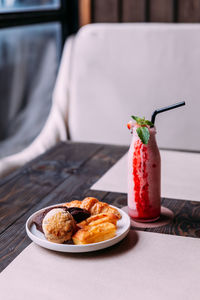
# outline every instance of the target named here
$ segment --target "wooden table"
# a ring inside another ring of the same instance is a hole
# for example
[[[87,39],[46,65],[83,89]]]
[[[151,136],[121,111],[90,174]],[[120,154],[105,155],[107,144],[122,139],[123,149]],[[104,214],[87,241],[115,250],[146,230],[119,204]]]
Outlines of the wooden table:
[[[70,142],[59,144],[44,154],[15,172],[0,181],[0,272],[31,242],[27,236],[25,230],[25,222],[30,215],[37,210],[49,205],[77,199],[82,199],[86,196],[95,196],[99,199],[117,206],[122,207],[126,205],[126,194],[105,192],[101,191],[91,191],[90,187],[95,182],[114,164],[125,154],[128,148],[124,146],[117,146]],[[192,237],[200,237],[200,206],[198,202],[193,201],[170,199],[162,199],[162,205],[172,210],[175,216],[171,223],[162,227],[147,229],[138,229],[142,230],[177,235],[182,235]]]

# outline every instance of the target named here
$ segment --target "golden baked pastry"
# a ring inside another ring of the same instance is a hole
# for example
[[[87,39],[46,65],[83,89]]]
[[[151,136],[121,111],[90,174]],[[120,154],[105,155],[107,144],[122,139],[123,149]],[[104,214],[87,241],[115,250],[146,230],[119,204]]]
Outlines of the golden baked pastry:
[[[74,200],[70,202],[64,204],[64,206],[71,207],[77,207],[81,208],[82,201],[76,200]]]
[[[117,224],[117,220],[118,220],[117,216],[112,213],[106,213],[108,214],[102,213],[100,214],[94,215],[79,223],[77,225],[78,228],[84,228],[88,226],[93,226],[107,222],[109,222],[115,225]]]
[[[72,239],[75,245],[88,244],[95,243],[103,241],[110,239],[114,237],[116,233],[116,226],[113,224],[109,222],[107,222],[93,226],[88,226],[85,228],[78,230],[72,237]]]
[[[96,198],[92,197],[87,197],[83,199],[81,204],[81,208],[83,208],[89,211],[91,211],[92,208],[95,204],[96,203],[100,201]]]
[[[75,221],[72,216],[69,212],[64,210],[61,208],[55,208],[48,212],[44,218],[42,224],[43,231],[47,240],[48,240],[55,243],[62,243],[66,241],[70,240],[75,231],[76,226]]]
[[[96,215],[102,213],[112,213],[116,215],[119,220],[122,217],[117,209],[110,206],[107,203],[101,202],[96,198],[92,197],[88,197],[86,198],[85,198],[81,201],[76,200],[66,203],[65,202],[65,206],[70,207],[80,207],[80,208],[88,210],[91,214],[92,215]]]

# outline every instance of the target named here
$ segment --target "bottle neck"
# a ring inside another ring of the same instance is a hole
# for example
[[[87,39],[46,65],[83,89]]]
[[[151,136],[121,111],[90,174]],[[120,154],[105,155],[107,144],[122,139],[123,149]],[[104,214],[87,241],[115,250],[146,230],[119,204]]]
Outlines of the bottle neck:
[[[157,146],[156,139],[156,128],[154,127],[150,128],[149,129],[150,137],[147,145],[145,146],[152,146],[156,144]],[[133,141],[137,141],[138,139],[140,142],[140,139],[137,133],[137,131],[136,131],[139,126],[136,125],[136,127],[135,125],[132,131],[133,137],[132,136]]]

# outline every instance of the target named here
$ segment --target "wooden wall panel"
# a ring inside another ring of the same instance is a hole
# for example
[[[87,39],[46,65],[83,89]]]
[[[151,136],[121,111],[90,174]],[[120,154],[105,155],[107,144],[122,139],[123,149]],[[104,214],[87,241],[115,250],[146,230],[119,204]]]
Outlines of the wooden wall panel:
[[[119,1],[117,0],[92,0],[92,21],[95,22],[118,22],[119,20]]]
[[[122,10],[121,15],[122,13],[121,19],[122,17],[122,22],[145,22],[146,18],[146,0],[123,0],[122,2],[122,6],[121,8]]]
[[[91,0],[79,0],[79,22],[80,26],[84,26],[85,25],[91,23]]]
[[[192,22],[190,23],[200,22],[200,0],[178,0],[178,4],[177,21],[180,22],[185,22],[183,23]]]
[[[200,23],[200,0],[79,0],[80,24],[81,26],[89,23],[106,22],[167,22]]]
[[[151,0],[149,3],[149,20],[147,21],[154,22],[173,22],[174,20],[174,10],[173,12],[174,6],[174,0]]]

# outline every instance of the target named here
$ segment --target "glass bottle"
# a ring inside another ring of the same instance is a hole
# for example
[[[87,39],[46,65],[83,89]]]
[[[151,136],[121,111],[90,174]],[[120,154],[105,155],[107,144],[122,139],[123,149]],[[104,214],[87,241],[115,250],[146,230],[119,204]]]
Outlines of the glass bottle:
[[[161,204],[160,205],[161,181],[161,164],[160,153],[157,144],[155,134],[156,136],[156,131],[155,127],[149,129],[150,136],[148,144],[143,144],[138,135],[136,130],[139,125],[135,125],[132,129],[132,140],[129,151],[128,156],[128,208],[130,217],[131,217],[137,221],[144,222],[149,222],[157,220],[160,216]]]

